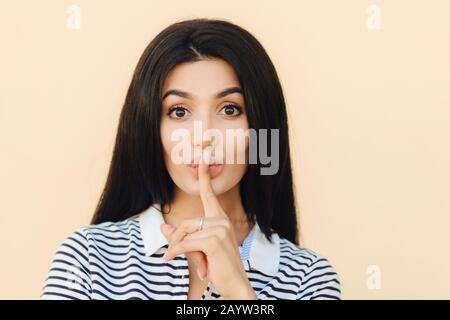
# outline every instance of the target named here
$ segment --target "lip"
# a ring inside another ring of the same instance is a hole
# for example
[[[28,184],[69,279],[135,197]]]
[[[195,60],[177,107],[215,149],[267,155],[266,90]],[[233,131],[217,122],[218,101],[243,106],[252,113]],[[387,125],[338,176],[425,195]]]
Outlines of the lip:
[[[211,180],[212,179],[218,176],[222,170],[223,166],[223,164],[214,163],[210,163],[208,169]],[[195,178],[198,179],[198,166],[200,165],[193,163],[186,165],[188,167]]]

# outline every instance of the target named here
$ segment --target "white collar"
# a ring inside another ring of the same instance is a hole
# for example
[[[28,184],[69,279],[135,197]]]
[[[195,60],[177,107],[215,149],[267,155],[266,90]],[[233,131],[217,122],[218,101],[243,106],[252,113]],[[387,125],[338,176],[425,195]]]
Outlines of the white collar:
[[[257,223],[255,225],[255,232],[252,239],[249,254],[249,262],[251,267],[269,275],[274,275],[278,272],[280,259],[280,248],[279,237],[277,233],[272,233],[272,243],[269,242]],[[154,254],[157,250],[168,243],[167,239],[163,235],[160,230],[160,225],[165,222],[161,212],[159,211],[160,207],[158,204],[154,204],[141,213],[138,218],[140,224],[141,232],[145,250],[147,256]]]

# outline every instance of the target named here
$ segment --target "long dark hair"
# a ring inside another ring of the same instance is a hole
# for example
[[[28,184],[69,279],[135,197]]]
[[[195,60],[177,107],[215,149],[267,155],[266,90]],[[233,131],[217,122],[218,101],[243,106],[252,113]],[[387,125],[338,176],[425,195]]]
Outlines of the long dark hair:
[[[279,171],[274,175],[260,175],[261,163],[250,164],[240,183],[240,191],[244,209],[250,222],[255,218],[267,238],[271,240],[271,229],[275,230],[279,235],[298,245],[297,222],[290,157],[287,116],[285,102],[280,82],[275,69],[268,55],[257,39],[244,29],[227,21],[212,19],[194,19],[175,23],[167,27],[152,40],[143,53],[135,69],[121,112],[115,144],[107,181],[92,219],[92,225],[108,221],[116,222],[136,215],[155,203],[170,204],[173,198],[174,184],[165,167],[160,136],[160,125],[162,98],[162,86],[169,71],[180,63],[210,58],[222,59],[233,66],[243,91],[249,127],[255,129],[279,129]]]

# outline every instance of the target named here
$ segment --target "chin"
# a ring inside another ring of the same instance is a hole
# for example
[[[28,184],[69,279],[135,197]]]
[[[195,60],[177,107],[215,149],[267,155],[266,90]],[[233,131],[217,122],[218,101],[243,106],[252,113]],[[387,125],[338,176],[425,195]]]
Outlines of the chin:
[[[227,179],[223,175],[219,175],[214,178],[211,179],[211,185],[213,190],[216,195],[219,195],[224,193],[233,187]],[[198,178],[196,179],[192,179],[191,183],[190,184],[191,194],[199,196],[200,194],[200,184]]]

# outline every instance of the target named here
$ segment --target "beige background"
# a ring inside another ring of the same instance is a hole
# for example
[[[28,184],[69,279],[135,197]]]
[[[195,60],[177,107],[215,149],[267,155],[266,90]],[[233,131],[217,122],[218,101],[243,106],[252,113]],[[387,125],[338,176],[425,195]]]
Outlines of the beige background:
[[[450,234],[448,230],[450,219],[450,60],[450,1],[260,1],[2,1],[0,16],[0,215],[1,233],[0,298],[37,298],[56,249],[60,242],[78,227],[88,224],[105,181],[120,110],[132,72],[144,48],[155,35],[170,23],[186,18],[201,17],[226,18],[246,28],[260,40],[272,57],[282,81],[289,109],[296,181],[303,245],[326,256],[336,268],[341,278],[344,299],[450,298]],[[71,31],[66,25],[68,4],[78,4],[81,9],[81,29]],[[367,28],[367,7],[374,2],[381,8],[381,30]],[[366,284],[371,278],[367,271],[372,264],[381,272],[381,288],[374,289]]]

